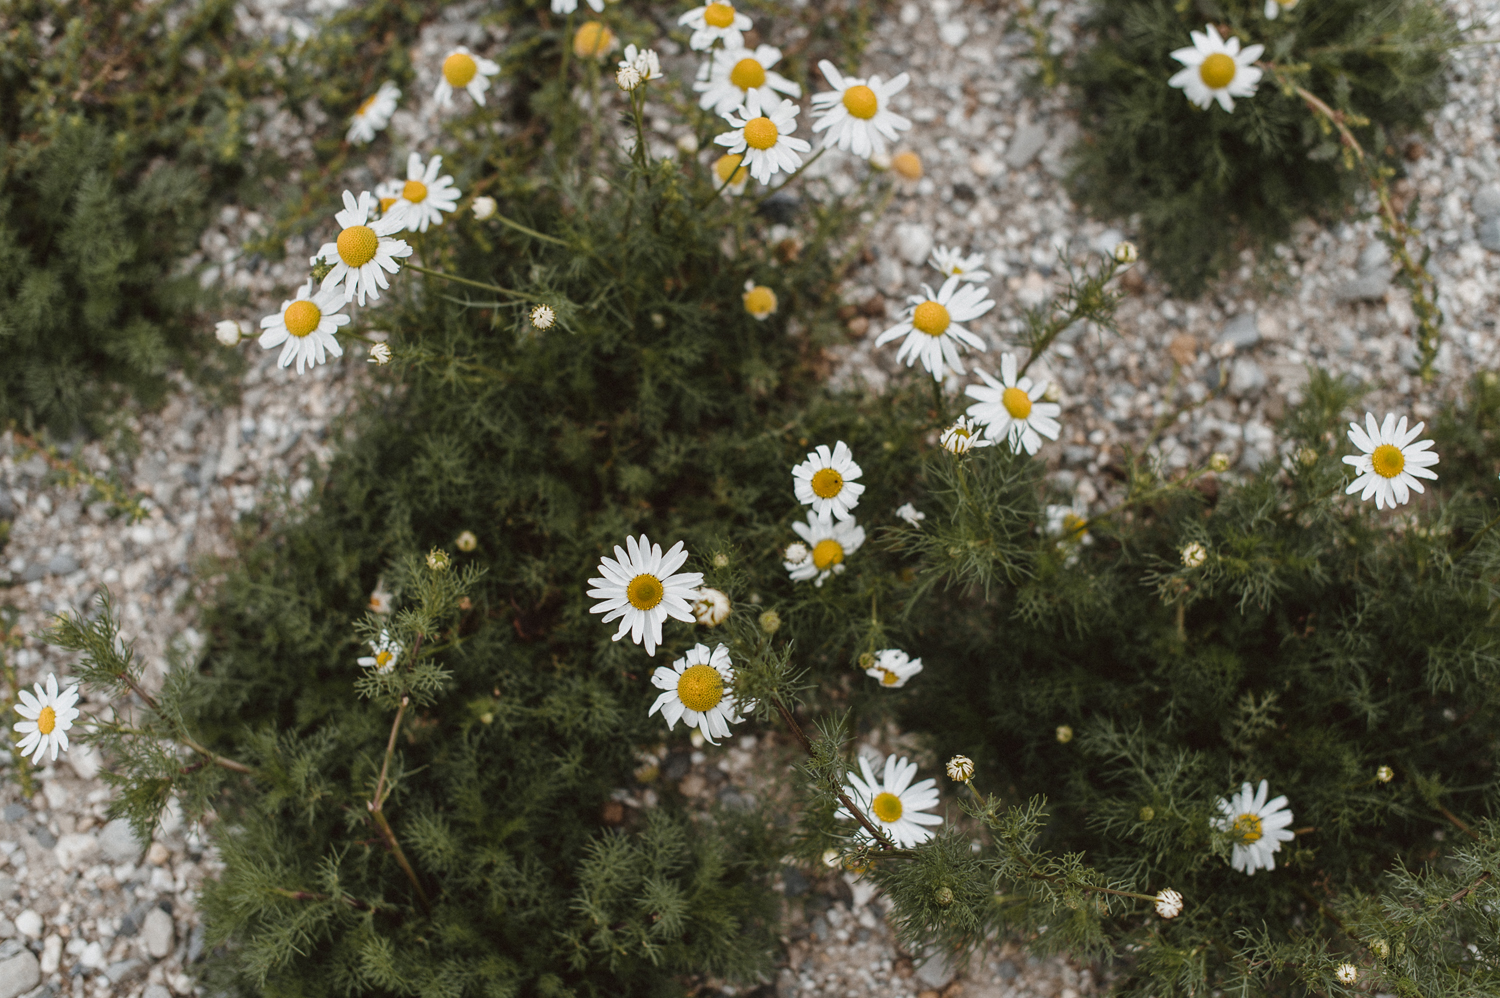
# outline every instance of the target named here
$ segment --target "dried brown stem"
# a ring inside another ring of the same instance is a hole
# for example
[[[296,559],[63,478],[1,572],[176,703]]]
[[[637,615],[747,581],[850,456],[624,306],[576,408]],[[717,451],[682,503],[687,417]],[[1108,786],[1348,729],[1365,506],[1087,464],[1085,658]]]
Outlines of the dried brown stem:
[[[228,770],[247,775],[255,772],[252,767],[220,755],[197,742],[185,733],[181,733],[177,739],[191,749],[203,755],[212,763]],[[158,711],[158,702],[139,685],[129,674],[121,672],[117,674],[118,678],[125,682],[132,690],[153,711]]]
[[[882,850],[890,850],[894,847],[884,832],[875,826],[859,807],[858,808],[841,787],[836,793],[841,803],[873,838]],[[791,712],[779,698],[772,697],[772,702],[786,725],[792,732],[808,755],[813,755],[813,748],[810,740]]]

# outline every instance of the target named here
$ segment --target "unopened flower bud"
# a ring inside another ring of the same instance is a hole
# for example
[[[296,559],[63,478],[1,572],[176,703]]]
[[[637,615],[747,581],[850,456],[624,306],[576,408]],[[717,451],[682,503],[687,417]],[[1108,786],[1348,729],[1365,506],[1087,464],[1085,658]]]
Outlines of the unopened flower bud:
[[[806,561],[810,554],[809,550],[806,545],[800,542],[794,542],[785,549],[784,556],[785,561],[790,565],[799,565]]]
[[[1303,447],[1297,451],[1297,457],[1300,463],[1309,467],[1317,463],[1318,457],[1317,451],[1310,447]]]
[[[451,566],[451,558],[446,552],[440,549],[433,548],[426,557],[426,563],[429,569],[436,572],[446,571]]]
[[[1228,471],[1230,464],[1230,459],[1227,454],[1220,452],[1215,452],[1210,458],[1208,463],[1211,470],[1217,473],[1222,473]]]
[[[1073,729],[1068,725],[1061,725],[1056,728],[1055,736],[1057,741],[1062,744],[1066,744],[1072,740],[1074,735]]]
[[[1206,550],[1202,544],[1197,542],[1191,542],[1181,549],[1180,554],[1183,565],[1189,568],[1196,568],[1201,566],[1205,563],[1207,556]]]
[[[782,622],[778,613],[772,609],[768,609],[761,613],[758,619],[759,626],[764,633],[768,635],[774,635],[779,629]]]
[[[1376,775],[1377,780],[1382,783],[1387,783],[1392,781],[1395,775],[1393,769],[1388,765],[1382,765],[1377,768]]]
[[[497,203],[494,198],[487,196],[479,196],[474,199],[472,205],[472,211],[475,219],[481,221],[489,219],[496,213]]]
[[[1138,260],[1138,248],[1130,241],[1122,241],[1115,246],[1113,253],[1114,259],[1120,264],[1129,266]]]
[[[830,848],[824,851],[821,858],[824,865],[829,868],[834,869],[839,869],[842,865],[842,857],[838,850]]]
[[[728,567],[729,563],[729,556],[722,552],[714,555],[712,563],[714,567],[721,569]]]
[[[623,91],[632,91],[642,83],[641,76],[638,70],[632,65],[624,65],[617,71],[616,78],[617,86]]]
[[[955,898],[952,889],[946,886],[942,886],[935,893],[934,899],[938,905],[946,907],[952,904]]]
[[[975,765],[972,759],[963,755],[956,755],[947,762],[946,772],[949,778],[956,782],[966,782],[972,779],[975,772]]]
[[[1390,954],[1390,947],[1388,942],[1383,938],[1377,938],[1370,944],[1370,948],[1377,958],[1383,960],[1388,959]]]
[[[1180,893],[1172,889],[1165,889],[1156,894],[1155,909],[1159,916],[1165,919],[1172,919],[1181,914],[1184,908],[1184,899]]]
[[[477,548],[477,537],[472,531],[464,530],[459,534],[455,540],[455,545],[460,551],[467,552],[471,552]]]
[[[237,345],[243,334],[240,324],[234,320],[220,320],[215,327],[215,336],[219,343],[226,347],[233,347]]]
[[[1141,808],[1138,815],[1141,822],[1149,822],[1153,820],[1155,816],[1154,807],[1147,805]]]

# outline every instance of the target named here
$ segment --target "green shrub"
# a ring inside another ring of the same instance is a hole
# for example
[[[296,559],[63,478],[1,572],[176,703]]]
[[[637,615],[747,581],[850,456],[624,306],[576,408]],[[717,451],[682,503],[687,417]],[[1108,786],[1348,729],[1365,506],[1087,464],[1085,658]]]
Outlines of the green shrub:
[[[1224,26],[1245,45],[1264,44],[1263,57],[1346,117],[1364,148],[1384,164],[1396,164],[1404,135],[1426,130],[1426,117],[1444,101],[1446,54],[1457,38],[1450,16],[1431,0],[1306,0],[1268,21],[1263,15],[1263,0],[1211,0],[1196,4],[1149,0],[1097,0],[1086,22],[1092,40],[1064,70],[1085,134],[1078,146],[1073,188],[1081,203],[1104,216],[1134,219],[1146,258],[1178,295],[1195,296],[1247,246],[1261,251],[1284,239],[1298,218],[1336,218],[1350,207],[1367,182],[1347,165],[1335,135],[1268,72],[1253,97],[1237,99],[1232,114],[1215,105],[1201,111],[1167,82],[1183,66],[1170,56],[1208,23]]]

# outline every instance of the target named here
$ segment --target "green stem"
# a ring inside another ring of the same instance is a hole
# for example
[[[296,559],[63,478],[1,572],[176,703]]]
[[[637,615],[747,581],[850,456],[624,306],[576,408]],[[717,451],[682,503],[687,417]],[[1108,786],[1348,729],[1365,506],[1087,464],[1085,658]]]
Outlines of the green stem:
[[[500,214],[496,213],[492,218],[513,229],[536,239],[571,248],[571,244],[564,240],[544,234]]]
[[[526,300],[526,296],[516,291],[491,284],[476,281],[428,268],[416,264],[406,263],[405,268],[437,278],[507,295]]]
[[[893,850],[893,845],[884,832],[876,827],[863,812],[848,796],[843,789],[839,787],[835,792],[840,802],[845,808],[872,837],[883,851]],[[778,697],[772,697],[772,703],[781,718],[809,756],[814,755],[812,744],[805,732],[785,704]]]

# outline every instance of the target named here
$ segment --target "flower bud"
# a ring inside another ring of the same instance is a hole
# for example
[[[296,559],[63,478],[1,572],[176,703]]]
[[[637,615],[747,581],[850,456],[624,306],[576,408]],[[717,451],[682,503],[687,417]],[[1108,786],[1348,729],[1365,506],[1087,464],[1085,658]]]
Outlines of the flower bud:
[[[1189,568],[1196,568],[1201,566],[1206,562],[1207,552],[1203,545],[1197,542],[1191,542],[1181,549],[1180,554],[1183,565]]]
[[[969,757],[962,755],[956,755],[947,762],[946,772],[949,778],[956,782],[966,782],[973,778],[975,771],[975,765]]]
[[[782,623],[779,615],[774,609],[768,609],[760,614],[758,621],[760,627],[763,632],[768,635],[774,635],[779,629]]]
[[[1222,473],[1228,471],[1230,464],[1230,459],[1227,454],[1220,452],[1216,452],[1209,458],[1209,466],[1211,470],[1217,473]]]
[[[1388,942],[1383,938],[1377,938],[1370,944],[1370,948],[1377,958],[1383,960],[1388,959],[1390,955],[1390,947]]]
[[[455,545],[460,551],[467,552],[471,552],[477,548],[477,537],[472,531],[464,530],[459,534],[455,540]]]
[[[555,320],[555,312],[548,306],[544,304],[537,304],[530,313],[530,321],[533,327],[539,330],[545,330],[551,327]]]
[[[1395,775],[1393,769],[1388,765],[1382,765],[1377,768],[1376,775],[1377,780],[1382,783],[1387,783],[1392,781]]]
[[[1351,963],[1346,962],[1339,965],[1335,971],[1335,977],[1342,984],[1348,986],[1355,984],[1358,979],[1358,969]]]
[[[944,885],[936,891],[934,899],[939,906],[946,907],[952,904],[955,898],[952,889]]]
[[[719,626],[728,616],[731,609],[731,602],[724,592],[710,587],[701,587],[698,591],[696,600],[693,605],[693,614],[698,623],[710,627]]]
[[[426,557],[426,563],[429,569],[435,572],[440,572],[445,571],[451,566],[451,558],[446,552],[437,548],[433,548]]]
[[[800,542],[794,542],[785,549],[784,556],[784,560],[791,565],[799,565],[806,561],[810,554],[808,547],[804,544]]]
[[[1074,735],[1073,729],[1068,725],[1061,725],[1056,728],[1055,736],[1057,741],[1062,744],[1066,744],[1072,740]]]
[[[392,356],[392,352],[389,346],[384,343],[375,343],[370,348],[367,363],[373,363],[379,366],[386,366],[391,362]]]
[[[1164,889],[1156,895],[1155,908],[1158,915],[1164,919],[1172,919],[1181,914],[1184,908],[1184,899],[1180,893],[1172,889]]]
[[[1138,258],[1138,251],[1136,246],[1128,241],[1122,241],[1114,247],[1113,256],[1117,263],[1128,266],[1136,262]]]
[[[471,207],[475,219],[481,221],[489,219],[496,213],[497,203],[494,198],[487,196],[481,196],[474,199]]]
[[[215,336],[219,343],[226,347],[233,347],[237,345],[243,334],[240,324],[235,320],[221,320],[215,324]]]
[[[729,556],[722,552],[714,555],[712,562],[714,567],[720,569],[728,567],[729,563]]]

